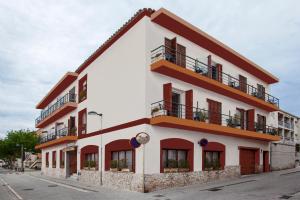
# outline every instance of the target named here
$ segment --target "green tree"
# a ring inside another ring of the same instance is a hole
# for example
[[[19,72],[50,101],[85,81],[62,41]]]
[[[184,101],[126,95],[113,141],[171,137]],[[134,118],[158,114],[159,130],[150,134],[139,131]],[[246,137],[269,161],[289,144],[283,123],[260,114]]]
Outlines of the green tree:
[[[35,131],[25,130],[13,130],[8,132],[6,137],[2,140],[0,140],[0,159],[2,159],[8,162],[11,167],[12,164],[16,159],[21,157],[21,146],[22,144],[26,152],[36,152],[35,147],[38,144],[39,138],[36,134]]]

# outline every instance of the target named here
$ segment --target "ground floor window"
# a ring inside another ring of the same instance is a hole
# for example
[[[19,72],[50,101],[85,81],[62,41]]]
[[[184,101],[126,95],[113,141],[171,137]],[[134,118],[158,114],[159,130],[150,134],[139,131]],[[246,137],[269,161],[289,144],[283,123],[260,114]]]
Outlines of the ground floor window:
[[[87,169],[98,169],[98,153],[88,153],[86,154],[85,155],[85,159],[84,168]]]
[[[49,152],[47,152],[46,155],[46,167],[49,167]]]
[[[189,163],[187,159],[188,151],[186,150],[168,149],[163,149],[162,162],[163,160],[163,167],[164,169],[168,168],[183,169],[188,169],[189,171]],[[165,169],[164,171],[166,171]]]
[[[53,151],[52,154],[52,168],[56,168],[56,151]]]
[[[123,150],[125,151],[115,151],[111,152],[111,167],[112,169],[125,170],[132,171],[133,160],[133,156],[132,150],[126,150],[128,151]]]
[[[64,153],[61,149],[60,152],[60,168],[64,168],[65,164],[65,151]]]
[[[216,151],[205,151],[204,154],[205,155],[204,160],[205,158],[204,165],[204,169],[207,170],[220,170],[221,168],[220,156],[220,152]]]

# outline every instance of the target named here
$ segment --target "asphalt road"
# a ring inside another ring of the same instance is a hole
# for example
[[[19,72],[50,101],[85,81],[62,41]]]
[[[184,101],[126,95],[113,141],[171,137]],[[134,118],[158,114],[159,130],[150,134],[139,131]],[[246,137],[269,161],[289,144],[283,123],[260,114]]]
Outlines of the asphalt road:
[[[51,179],[40,176],[32,176],[35,174],[24,173],[26,174],[14,173],[0,168],[0,200],[78,200],[109,200],[126,199],[131,200],[135,199],[168,200],[177,200],[182,199],[191,200],[195,199],[200,200],[202,199],[207,200],[223,199],[230,200],[257,200],[293,199],[291,200],[300,199],[300,169],[288,170],[244,177],[233,181],[218,182],[214,183],[169,189],[145,194],[133,192],[114,190],[103,187],[90,186],[74,183],[74,181]]]

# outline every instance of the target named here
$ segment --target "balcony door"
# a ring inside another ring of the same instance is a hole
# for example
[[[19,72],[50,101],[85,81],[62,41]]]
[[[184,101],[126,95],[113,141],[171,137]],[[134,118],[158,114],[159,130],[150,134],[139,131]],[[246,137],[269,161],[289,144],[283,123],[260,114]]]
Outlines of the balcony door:
[[[182,112],[180,101],[181,103],[180,98],[180,94],[175,92],[172,92],[172,116],[179,117],[181,117],[181,110]]]
[[[165,38],[165,59],[170,62],[175,63],[176,63],[176,37],[171,40],[167,38]]]
[[[247,78],[241,75],[239,75],[239,82],[240,90],[246,93],[247,93]]]

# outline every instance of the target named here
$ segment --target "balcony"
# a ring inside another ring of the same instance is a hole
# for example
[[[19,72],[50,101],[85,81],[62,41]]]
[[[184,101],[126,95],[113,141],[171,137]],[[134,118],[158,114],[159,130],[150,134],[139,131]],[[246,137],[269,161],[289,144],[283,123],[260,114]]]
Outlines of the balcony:
[[[75,109],[77,108],[76,98],[76,94],[68,93],[59,99],[52,105],[46,109],[42,111],[41,110],[41,114],[35,121],[36,128],[42,128],[51,123]]]
[[[284,127],[288,129],[291,129],[291,123],[289,122],[284,122]]]
[[[40,137],[39,145],[38,145],[34,148],[39,149],[47,147],[52,146],[63,143],[67,143],[72,142],[77,140],[76,132],[76,128],[69,129],[67,126],[56,131],[51,131],[44,136]]]
[[[232,115],[228,115],[219,113],[214,113],[207,110],[194,107],[188,107],[182,104],[172,104],[172,108],[171,111],[167,109],[167,105],[164,101],[160,101],[155,103],[151,104],[151,111],[152,117],[150,121],[150,124],[163,127],[175,128],[194,131],[199,131],[229,136],[262,140],[267,141],[279,141],[280,137],[278,134],[278,129],[261,123],[250,122],[242,121],[237,114]],[[247,130],[245,129],[247,126],[252,127]]]
[[[254,106],[259,107],[268,111],[274,111],[278,110],[279,106],[279,99],[265,92],[261,88],[260,90],[253,86],[242,82],[238,79],[234,77],[229,74],[219,71],[217,71],[215,67],[208,66],[207,64],[201,61],[182,54],[172,49],[169,49],[163,45],[151,51],[151,62],[152,60],[151,69],[152,71],[184,81],[188,83],[193,84],[238,100],[242,101],[246,103]],[[181,59],[180,61],[177,59]]]

